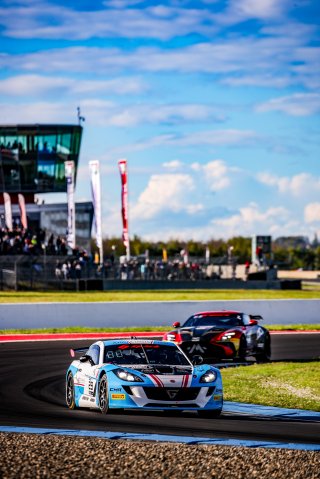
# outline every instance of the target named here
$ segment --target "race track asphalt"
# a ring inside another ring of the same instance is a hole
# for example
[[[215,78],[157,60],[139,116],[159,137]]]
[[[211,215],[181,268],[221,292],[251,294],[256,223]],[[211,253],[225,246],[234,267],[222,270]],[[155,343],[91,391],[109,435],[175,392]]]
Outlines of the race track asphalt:
[[[34,342],[0,343],[0,425],[100,431],[139,433],[152,433],[172,435],[228,438],[301,443],[320,444],[320,420],[308,418],[291,420],[272,417],[263,417],[253,414],[249,417],[229,411],[224,413],[219,419],[202,419],[192,412],[173,415],[160,412],[126,411],[122,414],[114,413],[104,416],[98,411],[83,410],[69,411],[64,404],[65,372],[71,361],[69,348],[89,345],[92,341],[69,341],[40,341]],[[319,344],[320,334],[295,333],[291,334],[274,334],[272,340],[273,348],[272,361],[308,361],[319,358]]]

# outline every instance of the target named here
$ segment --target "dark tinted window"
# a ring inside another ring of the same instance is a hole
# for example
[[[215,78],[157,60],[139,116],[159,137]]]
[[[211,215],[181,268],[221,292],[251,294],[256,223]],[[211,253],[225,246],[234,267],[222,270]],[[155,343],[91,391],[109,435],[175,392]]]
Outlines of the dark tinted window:
[[[242,325],[242,314],[236,314],[234,315],[211,316],[207,315],[197,315],[190,318],[184,323],[183,327],[188,327],[195,326],[193,327],[206,326],[237,326]]]
[[[175,365],[191,365],[181,351],[175,346],[151,344],[120,344],[118,345],[108,345],[105,347],[104,360],[105,363],[115,363],[121,365],[145,365],[149,364],[152,365],[156,364]]]
[[[99,364],[100,348],[98,345],[92,345],[89,349],[87,353],[92,359],[94,363],[95,364]]]

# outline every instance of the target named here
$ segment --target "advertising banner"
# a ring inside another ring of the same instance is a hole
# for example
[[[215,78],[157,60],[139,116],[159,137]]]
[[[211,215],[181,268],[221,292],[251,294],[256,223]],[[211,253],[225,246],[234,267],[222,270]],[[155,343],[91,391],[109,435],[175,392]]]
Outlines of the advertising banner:
[[[125,245],[127,258],[129,261],[130,257],[130,246],[128,228],[128,189],[127,166],[127,159],[122,159],[118,161],[120,173],[122,190],[121,191],[122,212],[123,234],[122,236],[124,245]]]
[[[74,161],[65,161],[65,174],[67,185],[67,193],[68,215],[67,238],[67,243],[70,248],[74,249],[76,245],[75,222],[75,212],[74,189],[74,180],[75,168]]]
[[[3,194],[4,201],[5,215],[5,222],[6,226],[9,231],[12,231],[13,227],[12,212],[11,203],[11,199],[9,194],[5,192]]]
[[[95,225],[96,235],[96,243],[99,250],[99,255],[100,259],[98,263],[103,264],[103,252],[102,229],[102,218],[101,195],[100,168],[99,161],[90,161],[89,165],[91,176],[91,184],[92,196],[94,208]]]
[[[18,194],[18,199],[20,211],[20,218],[22,226],[25,230],[28,228],[27,218],[25,201],[24,197],[22,194]]]

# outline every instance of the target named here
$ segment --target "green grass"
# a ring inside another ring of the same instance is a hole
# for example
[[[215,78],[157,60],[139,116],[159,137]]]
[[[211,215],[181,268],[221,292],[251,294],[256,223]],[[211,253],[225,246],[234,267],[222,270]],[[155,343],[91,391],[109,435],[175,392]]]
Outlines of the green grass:
[[[66,291],[42,292],[37,291],[27,292],[0,292],[0,303],[43,302],[98,302],[121,301],[180,301],[203,300],[247,300],[256,299],[260,300],[267,299],[320,299],[320,290],[314,291],[292,290],[222,290],[214,289],[212,290],[161,290],[139,291],[106,291],[70,292]]]
[[[319,362],[296,363],[283,363],[255,364],[251,366],[222,369],[222,373],[224,389],[224,400],[289,408],[307,409],[315,411],[320,411],[320,393],[319,370]]]
[[[125,327],[121,328],[117,327],[109,328],[102,328],[90,327],[76,326],[60,328],[17,329],[12,329],[0,330],[0,334],[39,334],[62,333],[99,333],[128,332],[154,331],[155,333],[168,331],[171,327],[171,323],[166,326],[149,326]],[[298,324],[296,325],[264,325],[270,330],[280,331],[283,330],[302,331],[315,330],[320,330],[320,324]]]
[[[88,327],[76,326],[60,328],[26,329],[12,329],[0,330],[0,334],[39,334],[62,333],[111,333],[115,332],[119,333],[124,332],[139,332],[143,331],[148,332],[148,331],[161,332],[167,331],[170,329],[170,325],[166,326],[151,326],[129,327],[125,327],[121,328],[117,327],[106,328]]]
[[[293,331],[302,331],[315,330],[320,331],[320,324],[304,324],[284,325],[271,325],[261,324],[264,326],[268,329],[270,330],[277,331],[288,331],[286,330]]]

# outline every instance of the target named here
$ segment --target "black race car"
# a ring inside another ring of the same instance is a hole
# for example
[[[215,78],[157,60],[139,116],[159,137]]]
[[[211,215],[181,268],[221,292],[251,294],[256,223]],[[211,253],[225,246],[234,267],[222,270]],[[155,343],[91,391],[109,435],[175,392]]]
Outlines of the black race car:
[[[264,319],[260,316],[252,315],[236,311],[212,311],[200,312],[193,315],[181,326],[179,322],[172,323],[175,329],[165,334],[163,338],[164,340],[176,342],[191,360],[194,355],[200,355],[207,360],[213,360],[230,359],[244,361],[247,356],[254,356],[258,362],[265,362],[270,360],[271,352],[271,348],[270,335],[267,329],[261,326],[258,321]]]

